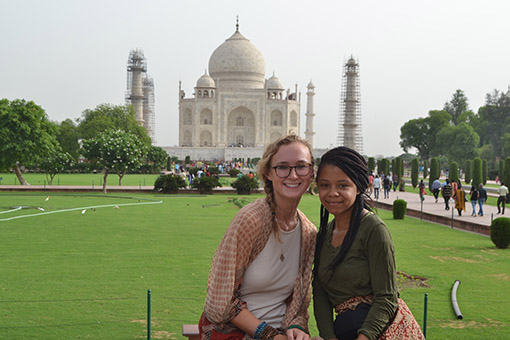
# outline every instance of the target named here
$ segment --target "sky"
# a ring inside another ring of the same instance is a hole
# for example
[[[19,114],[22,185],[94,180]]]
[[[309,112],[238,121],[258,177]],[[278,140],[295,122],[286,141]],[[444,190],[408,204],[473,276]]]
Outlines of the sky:
[[[403,151],[399,146],[401,126],[411,119],[426,117],[430,110],[441,109],[458,88],[464,91],[474,112],[485,103],[485,95],[495,89],[506,92],[510,84],[510,0],[433,0],[425,1],[403,0],[365,0],[355,1],[333,0],[259,0],[255,1],[233,0],[198,1],[148,0],[61,0],[0,0],[0,98],[32,100],[43,107],[51,120],[78,119],[83,111],[104,103],[125,104],[127,58],[131,49],[142,48],[147,60],[148,73],[155,81],[156,139],[159,146],[178,145],[178,81],[189,97],[198,79],[208,67],[209,58],[215,49],[234,33],[236,20],[239,15],[240,32],[258,48],[265,58],[267,79],[274,72],[285,88],[293,90],[296,83],[301,94],[301,135],[305,136],[306,86],[311,79],[314,84],[315,147],[328,148],[337,145],[337,140],[343,65],[352,54],[359,62],[364,153],[369,156],[399,156]]]

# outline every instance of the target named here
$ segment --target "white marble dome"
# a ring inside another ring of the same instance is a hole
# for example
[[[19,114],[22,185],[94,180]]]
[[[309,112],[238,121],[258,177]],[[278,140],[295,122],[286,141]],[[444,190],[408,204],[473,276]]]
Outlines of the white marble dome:
[[[276,77],[273,73],[273,76],[268,79],[267,82],[267,89],[271,89],[282,90],[284,89],[278,77]]]
[[[215,88],[216,86],[213,78],[211,77],[206,73],[200,77],[197,82],[196,87],[199,88]]]
[[[265,61],[263,56],[259,50],[247,39],[238,31],[237,31],[215,50],[212,54],[209,60],[209,70],[211,77],[215,79],[217,86],[224,88],[263,88],[265,79]]]

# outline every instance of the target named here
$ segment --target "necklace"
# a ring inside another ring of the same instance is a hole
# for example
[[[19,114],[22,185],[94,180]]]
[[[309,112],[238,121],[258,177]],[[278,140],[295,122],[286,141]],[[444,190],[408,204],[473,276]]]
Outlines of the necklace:
[[[284,222],[286,221],[282,221],[277,218],[275,214],[275,218],[277,221],[279,227],[281,222],[284,225],[285,229],[285,231],[289,231],[290,229],[290,227]],[[284,262],[285,258],[283,247],[283,241],[279,241],[281,242],[281,250],[280,261],[283,262]],[[296,217],[296,222],[297,220],[296,227],[299,222],[299,220],[297,216]]]

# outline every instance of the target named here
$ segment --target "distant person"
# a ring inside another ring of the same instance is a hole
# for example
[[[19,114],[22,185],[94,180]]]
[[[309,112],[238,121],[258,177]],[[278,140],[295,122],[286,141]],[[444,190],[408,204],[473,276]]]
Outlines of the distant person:
[[[481,216],[483,216],[483,205],[487,200],[487,191],[484,189],[483,184],[480,184],[479,187],[479,195],[478,199],[479,209],[478,215]]]
[[[472,184],[470,191],[469,196],[470,194],[470,199],[472,206],[473,209],[472,216],[475,217],[477,216],[476,211],[476,207],[478,202],[479,194],[478,189],[473,185]]]
[[[391,186],[391,179],[390,175],[388,175],[384,178],[383,182],[384,190],[384,199],[389,198],[389,194]]]
[[[374,186],[373,181],[374,183],[374,176],[371,172],[369,176],[369,192],[370,196],[371,196],[373,192]]]
[[[442,194],[445,204],[445,210],[447,210],[447,212],[450,208],[449,205],[449,201],[452,195],[452,187],[449,180],[450,179],[446,179],[445,185],[442,188]]]
[[[393,180],[392,178],[393,184],[393,191],[395,192],[397,188],[399,183],[399,179],[398,175],[394,174],[396,175],[393,175]]]
[[[438,178],[436,178],[433,182],[431,186],[431,188],[433,195],[435,199],[435,203],[437,203],[441,186],[441,184]]]
[[[462,187],[460,180],[457,183],[457,188],[454,194],[455,202],[455,207],[458,212],[458,215],[461,216],[462,212],[466,210],[465,206],[465,202],[466,194]]]
[[[374,179],[373,185],[374,191],[374,198],[377,200],[379,197],[379,191],[381,186],[381,182],[379,177],[377,174]]]
[[[509,192],[508,188],[504,185],[504,182],[501,182],[501,184],[499,188],[498,189],[498,195],[499,195],[497,203],[498,212],[497,214],[501,213],[501,211],[503,215],[505,211],[506,197],[507,196]],[[500,208],[500,204],[502,205],[502,209]]]
[[[419,190],[420,200],[423,201],[424,201],[425,198],[424,197],[426,194],[425,187],[424,189],[424,184],[423,180],[420,180],[419,186]]]

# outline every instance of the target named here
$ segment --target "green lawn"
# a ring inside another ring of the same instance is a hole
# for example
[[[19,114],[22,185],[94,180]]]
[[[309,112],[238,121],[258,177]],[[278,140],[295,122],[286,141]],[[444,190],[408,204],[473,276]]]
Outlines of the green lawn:
[[[142,195],[63,195],[43,193],[0,193],[0,339],[146,339],[147,288],[152,292],[152,339],[180,339],[182,323],[197,323],[203,307],[208,272],[212,255],[230,220],[238,210],[227,195],[193,196],[180,195],[166,196]],[[405,287],[401,293],[421,325],[423,321],[423,296],[428,292],[429,300],[427,336],[431,339],[473,339],[510,338],[510,299],[508,295],[510,288],[510,249],[496,250],[489,238],[407,218],[401,222],[392,220],[389,212],[378,211],[390,228],[395,244],[398,269],[410,274],[428,277],[429,288]],[[319,203],[317,197],[305,196],[300,207],[314,222],[318,222]],[[450,302],[451,287],[456,279],[461,280],[458,295],[459,304],[464,320],[455,319]],[[318,334],[311,317],[312,336]],[[71,208],[76,209],[65,212],[45,214]],[[16,206],[25,206],[22,210],[12,211]],[[14,219],[9,218],[25,215],[33,216]],[[250,199],[263,196],[254,194]]]
[[[91,174],[57,174],[53,180],[52,185],[79,185],[102,186],[103,182],[103,174]],[[152,186],[159,175],[157,174],[126,174],[122,181],[122,186]],[[48,177],[43,173],[26,173],[22,174],[29,184],[36,185],[48,185],[49,183]],[[19,181],[14,173],[0,173],[0,185],[20,185]],[[109,174],[107,178],[107,186],[119,186],[119,175],[115,174]],[[220,183],[224,186],[228,186],[237,178],[224,177],[220,177]]]

